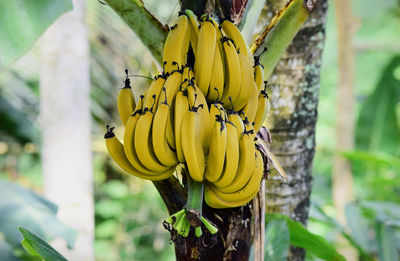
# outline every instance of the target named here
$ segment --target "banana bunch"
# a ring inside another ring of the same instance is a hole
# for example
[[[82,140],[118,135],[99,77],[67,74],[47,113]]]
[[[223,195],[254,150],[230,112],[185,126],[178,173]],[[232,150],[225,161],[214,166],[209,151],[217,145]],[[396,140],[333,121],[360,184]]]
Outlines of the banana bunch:
[[[178,165],[183,164],[188,181],[189,198],[185,208],[169,217],[166,221],[183,237],[187,237],[192,225],[197,238],[202,235],[202,224],[212,235],[218,231],[201,213],[203,197],[208,205],[214,208],[229,208],[242,206],[252,200],[259,188],[264,169],[262,156],[257,146],[256,135],[268,111],[268,97],[263,76],[263,67],[258,56],[253,57],[239,30],[232,22],[225,20],[220,23],[205,14],[199,20],[190,10],[186,10],[178,19],[167,35],[163,53],[163,72],[154,78],[149,87],[136,103],[132,94],[128,72],[126,71],[125,87],[121,89],[118,98],[118,109],[121,121],[125,129],[122,143],[114,134],[112,127],[108,126],[105,140],[109,153],[118,165],[127,172],[140,178],[155,181],[166,179],[173,175]]]

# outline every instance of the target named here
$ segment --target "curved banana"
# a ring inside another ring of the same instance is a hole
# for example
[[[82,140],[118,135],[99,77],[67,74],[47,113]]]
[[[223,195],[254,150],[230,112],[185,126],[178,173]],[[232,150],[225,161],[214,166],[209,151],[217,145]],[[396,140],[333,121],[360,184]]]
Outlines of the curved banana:
[[[236,204],[239,202],[243,203],[243,200],[251,200],[258,191],[259,190],[259,186],[263,176],[263,160],[260,152],[256,149],[256,157],[255,166],[252,172],[249,180],[245,186],[237,192],[231,193],[224,193],[217,189],[213,189],[217,197],[226,202],[230,202]],[[237,206],[244,205],[242,204],[236,205]]]
[[[220,209],[229,208],[233,208],[245,205],[253,199],[257,193],[257,191],[249,196],[248,198],[245,198],[234,201],[226,201],[220,198],[217,193],[217,189],[213,186],[207,185],[204,190],[204,198],[207,205],[213,208]]]
[[[245,130],[245,126],[242,119],[238,113],[234,111],[228,111],[228,119],[236,128],[237,135],[238,139],[240,138],[242,134]]]
[[[146,91],[143,103],[143,107],[146,111],[146,108],[149,109],[152,107],[157,106],[162,91],[162,87],[163,87],[166,80],[165,81],[165,76],[161,75],[157,76],[155,80],[154,80]]]
[[[252,54],[243,37],[240,31],[240,30],[236,27],[237,26],[228,20],[224,20],[221,24],[221,26],[223,30],[229,38],[231,38],[235,44],[236,48],[237,48],[238,52],[245,54],[253,65],[254,59]]]
[[[164,85],[165,89],[165,92],[161,93],[160,96],[161,97],[158,102],[158,106],[159,105],[163,103],[165,99],[169,102],[169,105],[172,109],[174,106],[176,93],[178,92],[181,82],[182,76],[182,72],[180,71],[174,71],[166,80]],[[171,148],[175,149],[174,125],[174,116],[172,112],[167,122],[166,129],[166,136],[168,144]]]
[[[189,46],[190,34],[188,17],[185,15],[180,15],[177,20],[175,25],[171,28],[168,34],[164,45],[163,56],[164,73],[170,73],[175,70],[179,70],[179,67],[186,64],[186,57]]]
[[[244,114],[244,115],[248,117],[248,120],[251,124],[254,120],[256,115],[258,104],[258,90],[256,84],[252,81],[249,87],[250,89],[250,96],[248,102],[248,104],[244,107],[242,111]]]
[[[227,136],[226,149],[225,154],[224,165],[223,170],[221,176],[218,180],[212,183],[217,187],[225,187],[229,185],[234,180],[237,170],[239,162],[239,144],[238,137],[236,129],[237,128],[232,122],[228,121],[226,122]]]
[[[226,108],[232,109],[232,105],[230,99],[233,101],[238,97],[240,91],[241,83],[241,75],[239,58],[237,52],[233,43],[231,39],[224,37],[221,39],[224,50],[224,57],[226,73],[226,77],[224,89],[221,100]]]
[[[256,114],[254,120],[255,124],[254,125],[254,129],[256,133],[258,132],[266,117],[269,111],[269,102],[267,93],[266,93],[264,89],[260,94],[258,98],[258,105]]]
[[[195,81],[190,81],[187,90],[188,94],[189,106],[193,107],[197,104],[199,104],[198,109],[198,113],[200,118],[201,123],[199,124],[200,130],[199,136],[204,150],[205,154],[208,154],[210,144],[211,140],[211,136],[210,135],[212,127],[210,119],[209,110],[207,104],[206,99],[202,92],[196,85]]]
[[[210,148],[208,156],[207,161],[205,172],[205,177],[208,181],[213,182],[218,180],[221,176],[223,170],[227,143],[227,131],[224,119],[222,115],[223,111],[219,111],[220,113],[214,116],[213,122],[213,126],[211,134],[211,139]]]
[[[259,60],[259,56],[258,56],[256,57],[255,58],[255,63],[253,68],[254,76],[254,81],[256,84],[258,90],[258,94],[260,94],[263,88],[264,82],[264,68],[262,64],[261,64]]]
[[[202,127],[201,118],[199,112],[197,112],[198,107],[191,106],[193,107],[185,113],[182,124],[181,128],[182,146],[184,156],[189,174],[194,181],[201,182],[203,181],[204,174],[205,168],[205,156],[202,145],[201,141],[198,137],[200,133],[199,133]]]
[[[241,189],[246,185],[250,178],[249,174],[253,172],[255,160],[255,147],[253,130],[249,130],[251,131],[246,131],[240,136],[239,141],[239,163],[238,168],[233,181],[229,185],[225,187],[219,188],[220,191],[226,193],[232,193],[237,191]]]
[[[199,25],[197,17],[191,10],[187,9],[186,8],[185,13],[189,18],[190,30],[191,28],[190,39],[190,43],[192,47],[194,53],[196,53],[197,47],[198,38],[199,30],[200,25]]]
[[[128,77],[128,70],[126,69],[125,71],[126,75],[124,87],[120,89],[117,102],[119,115],[122,123],[125,126],[128,119],[135,109],[135,100],[131,89],[130,80]]]
[[[250,94],[252,93],[252,89],[254,76],[252,68],[252,65],[247,57],[242,53],[238,53],[239,60],[241,72],[241,84],[240,91],[237,98],[233,101],[233,106],[236,111],[239,111],[249,103]]]
[[[136,124],[134,135],[134,147],[137,155],[141,163],[147,168],[152,171],[157,172],[164,172],[168,167],[161,164],[154,153],[152,144],[151,128],[154,115],[153,108],[147,109],[149,108],[144,108],[143,113],[139,117]]]
[[[171,168],[164,172],[156,175],[147,175],[142,173],[132,166],[127,158],[125,154],[124,148],[120,141],[116,137],[113,132],[113,128],[108,128],[107,132],[104,137],[107,149],[111,156],[114,160],[122,169],[130,174],[140,178],[155,181],[166,179],[173,175],[175,169]]]
[[[221,39],[223,38],[222,33],[218,27],[218,24],[211,18],[210,18],[214,25],[216,29],[216,45],[213,64],[212,67],[212,72],[210,80],[209,89],[207,95],[207,100],[210,102],[221,100],[224,89],[225,75],[225,67],[224,56],[223,52],[224,52]]]
[[[195,55],[194,72],[196,76],[197,85],[203,93],[205,95],[207,95],[210,83],[216,47],[216,30],[214,25],[208,18],[204,18],[206,19],[201,23],[200,31],[199,29],[197,48]]]
[[[158,160],[165,166],[177,166],[178,162],[175,152],[171,149],[167,142],[166,134],[167,130],[166,126],[171,114],[170,110],[170,106],[166,103],[162,102],[158,107],[155,113],[153,121],[152,130],[152,143],[154,152]]]
[[[175,147],[178,160],[178,161],[183,163],[185,160],[183,153],[182,145],[181,128],[183,120],[185,114],[189,109],[189,102],[187,96],[187,91],[185,90],[181,90],[177,92],[174,109],[174,121],[175,143]]]

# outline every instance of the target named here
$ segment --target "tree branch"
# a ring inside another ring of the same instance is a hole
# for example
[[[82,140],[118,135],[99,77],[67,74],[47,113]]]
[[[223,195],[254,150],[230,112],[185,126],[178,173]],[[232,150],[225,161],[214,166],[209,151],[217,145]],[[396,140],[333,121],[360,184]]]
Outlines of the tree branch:
[[[167,35],[167,28],[160,23],[144,6],[143,2],[140,0],[104,0],[125,22],[135,33],[138,37],[149,50],[157,61],[161,63],[162,59],[163,50],[163,46]]]
[[[264,66],[264,78],[268,80],[278,62],[300,28],[306,20],[311,12],[314,8],[317,1],[315,0],[291,0],[286,6],[275,14],[270,23],[262,33],[256,39],[251,46],[251,51],[256,55],[260,54],[266,46],[268,49],[267,53],[263,55],[260,61]]]

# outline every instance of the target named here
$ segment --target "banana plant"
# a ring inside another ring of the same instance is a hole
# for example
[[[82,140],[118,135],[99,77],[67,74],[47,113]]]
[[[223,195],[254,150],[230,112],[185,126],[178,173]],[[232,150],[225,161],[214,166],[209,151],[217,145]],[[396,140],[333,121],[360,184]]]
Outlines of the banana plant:
[[[212,208],[202,203],[202,187],[196,186],[197,181],[183,179],[184,187],[176,177],[172,176],[167,179],[153,182],[165,203],[171,216],[169,221],[177,217],[187,201],[189,206],[195,205],[199,208],[205,218],[201,219],[205,226],[209,229],[210,233],[206,234],[201,244],[196,238],[199,234],[189,236],[186,240],[181,241],[171,235],[175,243],[176,255],[177,260],[190,260],[194,257],[200,260],[243,260],[248,259],[251,245],[251,230],[249,225],[253,217],[251,203],[239,208],[217,209]],[[316,6],[317,0],[290,0],[271,20],[268,24],[263,25],[264,29],[250,45],[252,54],[265,66],[263,78],[267,81],[280,58],[302,25]],[[159,64],[160,68],[164,66],[162,62],[163,56],[163,45],[171,28],[163,24],[147,10],[142,1],[138,0],[105,0],[105,3],[113,9],[137,35],[148,49]],[[180,4],[181,8],[180,12],[183,13],[189,9],[200,18],[203,14],[214,15],[224,20],[229,20],[237,25],[241,22],[241,26],[250,36],[261,12],[254,12],[250,16],[245,10],[257,5],[264,1],[204,1],[182,0]],[[258,138],[264,140],[262,149],[268,158],[278,169],[282,169],[269,151],[268,140],[265,135],[259,135]],[[218,227],[218,232],[211,223]],[[266,54],[262,55],[266,49]]]

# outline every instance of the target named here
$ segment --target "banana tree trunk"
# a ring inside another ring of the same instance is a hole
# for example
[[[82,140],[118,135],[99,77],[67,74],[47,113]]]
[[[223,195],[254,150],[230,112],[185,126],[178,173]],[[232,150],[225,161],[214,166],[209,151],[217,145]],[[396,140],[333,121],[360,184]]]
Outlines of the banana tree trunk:
[[[312,176],[312,164],[315,148],[315,126],[317,118],[318,97],[319,91],[321,60],[325,35],[325,25],[327,5],[327,0],[319,0],[317,6],[296,36],[277,65],[272,75],[268,80],[271,110],[267,118],[266,125],[271,132],[272,138],[271,149],[285,170],[288,177],[286,184],[282,182],[274,170],[270,173],[270,177],[266,185],[266,213],[282,213],[303,224],[307,224],[310,199]],[[272,0],[267,2],[262,17],[270,17],[268,13],[273,13],[281,8],[286,4],[287,0]],[[291,248],[289,260],[303,260],[305,255],[304,250],[297,248]]]

